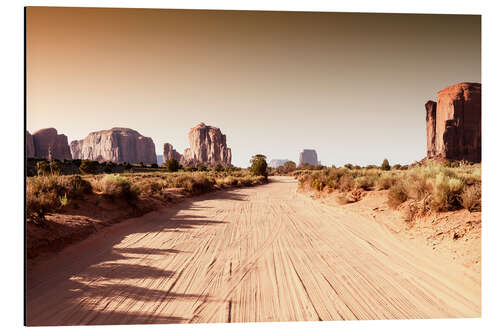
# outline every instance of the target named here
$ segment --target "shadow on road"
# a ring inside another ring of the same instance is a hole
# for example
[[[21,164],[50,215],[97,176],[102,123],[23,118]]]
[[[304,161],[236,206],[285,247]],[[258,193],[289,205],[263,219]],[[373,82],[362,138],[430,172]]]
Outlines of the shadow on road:
[[[87,239],[68,247],[49,260],[39,262],[27,273],[26,316],[28,326],[100,324],[123,324],[132,323],[137,324],[154,322],[177,323],[191,319],[186,318],[151,315],[147,316],[131,311],[123,311],[123,304],[134,304],[134,308],[143,303],[154,303],[153,307],[163,305],[167,301],[178,298],[189,300],[203,299],[209,302],[204,295],[182,294],[173,293],[169,290],[159,290],[155,286],[172,284],[165,280],[173,279],[180,273],[148,265],[148,259],[161,263],[162,257],[180,255],[181,251],[172,248],[124,247],[119,246],[127,237],[133,234],[155,235],[164,232],[182,232],[186,229],[193,229],[212,224],[221,224],[226,222],[217,221],[198,215],[179,214],[179,212],[200,208],[199,203],[210,205],[211,199],[246,201],[246,195],[238,192],[238,188],[204,195],[194,198],[189,198],[171,207],[120,223],[105,229]],[[134,285],[137,280],[147,280],[151,288]],[[118,308],[107,307],[111,302]],[[130,279],[131,283],[122,283]],[[197,208],[192,207],[197,202]]]

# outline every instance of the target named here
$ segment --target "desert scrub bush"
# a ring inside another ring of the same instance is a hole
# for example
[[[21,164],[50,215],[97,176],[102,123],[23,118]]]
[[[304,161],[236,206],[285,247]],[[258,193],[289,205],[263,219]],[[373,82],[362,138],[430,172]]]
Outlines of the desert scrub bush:
[[[79,169],[82,174],[94,174],[98,171],[97,170],[99,163],[96,161],[88,160],[82,160]]]
[[[354,184],[355,188],[366,190],[368,190],[375,186],[376,180],[376,176],[370,175],[362,175],[364,176],[359,176],[354,179]]]
[[[127,178],[117,175],[106,175],[99,180],[98,187],[103,195],[113,198],[123,198],[129,200],[136,199],[140,191],[138,187],[133,185]]]
[[[336,199],[339,204],[343,205],[351,203],[357,202],[361,199],[363,195],[363,191],[362,190],[358,188],[348,193],[338,195]]]
[[[407,186],[403,180],[399,179],[392,187],[390,187],[388,194],[388,204],[391,208],[395,208],[397,207],[408,199]]]
[[[460,196],[460,202],[462,206],[466,209],[471,212],[476,211],[481,211],[481,186],[480,182],[470,186],[466,186],[463,190]]]
[[[166,160],[165,167],[167,172],[175,172],[179,170],[180,169],[180,165],[178,161],[176,159],[172,158],[167,161]]]
[[[431,204],[434,209],[438,211],[445,211],[460,207],[460,200],[459,202],[460,195],[464,186],[463,182],[459,179],[448,176],[442,173],[437,175],[433,182],[433,186],[432,199]]]
[[[339,180],[338,189],[342,192],[347,192],[353,189],[354,187],[354,180],[353,176],[349,173],[346,173],[342,175]]]
[[[394,174],[390,173],[385,173],[381,175],[380,176],[376,182],[377,189],[382,190],[386,190],[390,188],[394,185],[396,181],[396,177]]]
[[[197,171],[203,172],[208,170],[208,168],[204,165],[198,165],[197,167]]]
[[[36,167],[38,176],[47,176],[51,174],[50,164],[48,161],[44,160],[37,162]]]

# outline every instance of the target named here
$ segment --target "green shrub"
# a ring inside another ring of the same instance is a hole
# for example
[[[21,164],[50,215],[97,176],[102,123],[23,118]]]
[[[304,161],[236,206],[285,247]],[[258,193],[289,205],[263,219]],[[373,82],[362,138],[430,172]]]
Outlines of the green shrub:
[[[389,171],[391,168],[388,160],[386,159],[384,159],[382,163],[380,169],[381,167],[381,170],[385,171]]]
[[[259,154],[255,155],[254,155],[250,161],[251,165],[250,170],[253,176],[263,176],[267,179],[268,174],[267,169],[267,167],[266,156]]]
[[[214,171],[219,172],[220,172],[224,171],[224,167],[223,169],[222,165],[218,164],[214,167]]]
[[[432,200],[431,204],[434,209],[438,211],[445,211],[460,207],[460,195],[464,186],[463,182],[459,179],[448,176],[440,172],[436,177],[433,184]]]
[[[79,169],[82,174],[94,174],[98,171],[97,170],[99,164],[97,161],[87,160],[83,160],[80,165]]]
[[[51,174],[51,171],[50,164],[48,161],[44,160],[37,162],[36,166],[37,168],[37,174],[40,176],[47,176]]]
[[[295,171],[297,167],[295,162],[291,161],[286,161],[283,166],[284,172],[289,173]]]
[[[117,175],[106,175],[100,180],[99,185],[102,194],[113,198],[117,197],[121,197],[127,199],[127,200],[136,199],[139,193],[139,188],[132,186],[131,182],[127,178]]]
[[[170,158],[165,164],[166,170],[169,172],[177,172],[180,168],[180,166],[179,162],[174,158]]]

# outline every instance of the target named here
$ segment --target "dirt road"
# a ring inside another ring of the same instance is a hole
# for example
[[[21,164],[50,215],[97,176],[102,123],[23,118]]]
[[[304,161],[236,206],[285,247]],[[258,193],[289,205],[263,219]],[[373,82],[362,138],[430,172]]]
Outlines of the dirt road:
[[[449,264],[444,258],[438,258],[426,248],[417,248],[392,234],[374,221],[322,204],[296,192],[297,182],[291,178],[279,178],[266,185],[213,193],[187,200],[170,208],[127,221],[109,228],[84,241],[66,249],[48,261],[36,265],[28,271],[27,304],[27,325],[57,325],[277,321],[474,317],[480,316],[480,281],[461,266]]]

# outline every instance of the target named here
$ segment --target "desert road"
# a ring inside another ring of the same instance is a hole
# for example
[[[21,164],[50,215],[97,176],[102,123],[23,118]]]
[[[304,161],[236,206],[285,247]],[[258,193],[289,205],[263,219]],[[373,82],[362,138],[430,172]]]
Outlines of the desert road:
[[[297,182],[292,178],[281,177],[266,185],[215,192],[189,199],[165,209],[106,228],[88,239],[69,247],[28,271],[26,320],[28,325],[76,325],[162,323],[295,321],[471,317],[481,316],[481,298],[480,281],[463,268],[436,257],[428,248],[422,248],[392,233],[372,220],[349,212],[341,207],[330,207],[297,192]]]

